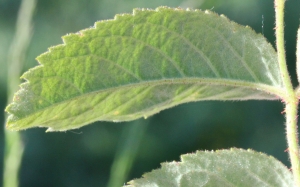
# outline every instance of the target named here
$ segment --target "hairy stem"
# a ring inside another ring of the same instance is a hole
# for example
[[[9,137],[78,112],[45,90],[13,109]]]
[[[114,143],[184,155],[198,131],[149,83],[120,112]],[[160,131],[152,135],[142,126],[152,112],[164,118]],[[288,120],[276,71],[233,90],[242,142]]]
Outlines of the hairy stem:
[[[22,0],[18,15],[16,27],[16,31],[9,51],[8,58],[8,76],[7,80],[8,92],[7,94],[8,98],[8,102],[11,102],[13,94],[17,90],[20,83],[20,75],[23,65],[25,54],[26,51],[31,38],[32,23],[31,22],[36,3],[36,0]],[[3,176],[4,174],[3,185],[5,187],[15,187],[19,186],[18,181],[18,175],[22,157],[23,151],[23,146],[21,140],[20,133],[16,132],[11,132],[5,129],[5,144],[4,165],[4,169]]]
[[[300,187],[300,173],[299,150],[298,144],[297,123],[297,115],[298,99],[295,92],[294,92],[290,77],[288,73],[286,61],[285,57],[284,38],[284,6],[285,0],[275,0],[276,24],[276,40],[278,59],[279,64],[282,78],[286,91],[286,95],[284,99],[286,106],[285,110],[286,112],[286,133],[288,145],[288,150],[291,162],[291,165],[295,183],[295,186]]]
[[[297,58],[296,64],[297,74],[298,84],[300,83],[300,28],[299,26],[297,33],[297,39],[296,54],[296,60]],[[298,86],[298,90],[295,91],[299,91],[299,86]],[[297,96],[299,97],[298,93]]]

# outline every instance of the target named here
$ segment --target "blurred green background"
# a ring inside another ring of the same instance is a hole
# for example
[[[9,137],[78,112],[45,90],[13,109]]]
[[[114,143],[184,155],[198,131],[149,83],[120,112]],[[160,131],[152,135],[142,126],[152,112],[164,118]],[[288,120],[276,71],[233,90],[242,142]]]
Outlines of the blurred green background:
[[[249,148],[272,155],[289,167],[289,162],[286,150],[284,118],[281,113],[283,109],[280,101],[213,102],[209,101],[184,104],[161,112],[145,120],[143,119],[134,122],[116,123],[98,122],[84,127],[80,129],[61,133],[45,133],[45,129],[31,129],[21,132],[25,149],[19,174],[21,187],[51,187],[70,186],[75,187],[92,186],[106,186],[109,180],[111,167],[115,157],[126,141],[131,135],[127,130],[133,125],[145,126],[145,133],[141,138],[139,144],[127,144],[126,149],[133,150],[137,147],[137,154],[126,181],[139,177],[144,173],[160,167],[161,162],[180,160],[179,155],[194,152],[198,150],[211,150],[235,147],[247,149]],[[224,14],[234,21],[243,25],[249,25],[258,33],[263,33],[273,46],[275,41],[273,0],[151,0],[70,0],[66,1],[50,0],[39,0],[36,9],[33,19],[34,26],[32,36],[32,40],[27,51],[26,56],[24,71],[38,64],[35,59],[39,54],[47,51],[48,47],[62,43],[61,36],[93,26],[96,20],[111,19],[118,13],[131,13],[133,8],[155,8],[163,5],[173,7],[188,7],[202,9],[210,9],[220,14]],[[4,111],[7,98],[6,92],[7,88],[7,54],[14,34],[17,15],[21,0],[0,0],[0,109]],[[300,0],[289,0],[286,4],[286,46],[288,66],[295,86],[297,85],[295,73],[295,45],[296,32],[299,25],[300,9]],[[3,161],[3,128],[1,131],[1,142],[0,156]],[[0,120],[4,122],[4,113],[0,111]],[[0,161],[1,169],[4,162]]]

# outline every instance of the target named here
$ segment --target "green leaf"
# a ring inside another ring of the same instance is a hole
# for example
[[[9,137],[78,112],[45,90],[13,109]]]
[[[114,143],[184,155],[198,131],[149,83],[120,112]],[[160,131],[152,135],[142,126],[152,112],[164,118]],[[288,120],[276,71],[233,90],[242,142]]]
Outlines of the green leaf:
[[[29,70],[21,77],[27,80],[15,95],[13,103],[8,106],[6,110],[10,114],[7,127],[13,130],[18,130],[33,127],[48,127],[50,131],[62,131],[79,127],[95,121],[127,121],[150,116],[162,110],[182,103],[203,100],[223,100],[276,99],[284,95],[283,86],[277,62],[277,56],[273,48],[262,35],[257,34],[248,27],[241,26],[228,20],[225,16],[220,16],[209,11],[175,9],[160,7],[155,10],[135,9],[132,14],[116,15],[114,20],[109,20],[97,22],[94,28],[87,29],[74,34],[70,34],[63,37],[64,44],[50,48],[48,52],[41,55],[37,59],[41,65]]]
[[[294,186],[292,173],[280,162],[274,158],[261,153],[258,153],[251,150],[234,149],[228,150],[220,150],[215,152],[203,151],[198,151],[194,154],[189,154],[181,156],[181,162],[177,162],[163,163],[161,169],[155,170],[144,175],[143,178],[130,181],[128,186],[132,187],[137,186],[150,187],[154,186],[159,187],[205,187],[274,187],[290,187]]]

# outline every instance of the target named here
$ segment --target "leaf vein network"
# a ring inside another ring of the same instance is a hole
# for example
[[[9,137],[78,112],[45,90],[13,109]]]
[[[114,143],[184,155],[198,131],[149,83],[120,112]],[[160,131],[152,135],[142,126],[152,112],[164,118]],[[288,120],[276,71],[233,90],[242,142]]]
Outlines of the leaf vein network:
[[[174,34],[179,37],[195,51],[203,58],[205,62],[209,67],[213,73],[214,73],[216,77],[220,78],[221,77],[219,72],[218,71],[214,66],[208,57],[203,53],[201,49],[198,48],[183,35],[176,32],[172,30],[165,26],[157,24],[147,22],[146,24],[149,24],[161,27],[162,28],[173,34]]]
[[[206,27],[213,32],[216,33],[217,36],[221,39],[223,43],[227,45],[230,50],[235,56],[236,57],[238,58],[244,67],[251,76],[256,82],[260,82],[258,78],[245,61],[238,53],[236,49],[232,46],[232,44],[226,40],[222,34],[217,28],[213,28],[207,24],[204,26]]]

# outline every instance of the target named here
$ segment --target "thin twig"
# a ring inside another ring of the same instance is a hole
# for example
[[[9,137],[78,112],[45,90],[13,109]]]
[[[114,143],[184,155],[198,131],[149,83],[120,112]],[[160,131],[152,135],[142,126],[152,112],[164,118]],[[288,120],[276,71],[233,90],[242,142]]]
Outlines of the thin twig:
[[[11,44],[8,56],[8,80],[7,84],[8,88],[8,102],[12,102],[11,101],[13,97],[13,93],[17,91],[20,81],[19,77],[22,69],[24,61],[25,53],[27,49],[31,38],[32,32],[32,18],[36,3],[36,0],[22,0],[18,15],[15,35]],[[21,142],[21,138],[19,132],[11,132],[5,129],[5,147],[4,164],[4,168],[3,187],[15,187],[19,186],[18,175],[22,157],[23,151],[23,146]]]

